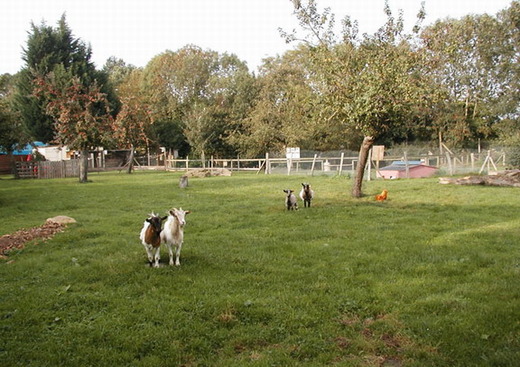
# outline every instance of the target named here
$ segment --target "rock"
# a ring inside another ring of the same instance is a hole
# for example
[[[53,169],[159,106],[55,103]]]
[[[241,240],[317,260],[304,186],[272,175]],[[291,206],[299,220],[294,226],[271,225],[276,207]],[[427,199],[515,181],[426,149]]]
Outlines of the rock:
[[[61,216],[57,216],[50,218],[49,217],[46,221],[46,223],[52,222],[60,224],[64,224],[77,223],[77,221],[73,218],[66,216],[65,216],[59,215]]]

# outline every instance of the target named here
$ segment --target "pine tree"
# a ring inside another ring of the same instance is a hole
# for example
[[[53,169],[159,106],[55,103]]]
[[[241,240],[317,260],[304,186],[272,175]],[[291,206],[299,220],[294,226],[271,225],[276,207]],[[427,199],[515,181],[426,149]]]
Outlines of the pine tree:
[[[105,73],[96,70],[91,58],[91,48],[80,39],[74,37],[71,30],[67,24],[65,15],[63,14],[56,27],[49,26],[43,20],[39,26],[31,22],[31,30],[29,34],[26,47],[23,51],[24,68],[19,72],[14,99],[14,107],[19,113],[26,128],[35,140],[50,142],[54,140],[55,136],[54,120],[46,113],[46,107],[49,102],[41,96],[37,97],[34,93],[36,79],[44,77],[51,73],[59,75],[62,80],[63,85],[70,84],[74,78],[78,78],[86,88],[95,82],[100,86],[102,92],[106,93],[111,104],[111,110],[117,112],[118,106],[115,95],[108,85],[108,79]]]

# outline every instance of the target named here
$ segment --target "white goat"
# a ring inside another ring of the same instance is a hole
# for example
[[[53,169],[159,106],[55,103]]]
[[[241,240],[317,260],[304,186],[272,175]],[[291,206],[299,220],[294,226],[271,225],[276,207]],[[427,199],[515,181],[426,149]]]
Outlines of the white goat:
[[[314,192],[311,188],[310,184],[306,183],[302,183],[302,188],[299,194],[299,195],[301,199],[304,203],[304,207],[310,207],[311,205],[311,200],[312,200],[314,196]]]
[[[295,195],[293,194],[294,190],[289,189],[285,189],[283,190],[286,194],[285,203],[288,211],[289,210],[297,210],[298,208],[297,201]]]
[[[143,227],[140,233],[140,238],[145,249],[147,253],[149,264],[154,267],[159,267],[161,238],[160,236],[162,223],[167,217],[165,216],[161,218],[156,213],[151,213],[149,218],[144,221]]]
[[[185,216],[191,212],[189,210],[185,212],[182,208],[178,209],[174,208],[170,210],[169,209],[167,221],[165,223],[164,228],[160,235],[162,241],[167,245],[169,253],[169,265],[174,265],[173,256],[173,250],[172,246],[175,246],[176,250],[176,256],[175,265],[178,266],[180,265],[180,254],[183,243],[184,235],[184,227],[186,223]]]

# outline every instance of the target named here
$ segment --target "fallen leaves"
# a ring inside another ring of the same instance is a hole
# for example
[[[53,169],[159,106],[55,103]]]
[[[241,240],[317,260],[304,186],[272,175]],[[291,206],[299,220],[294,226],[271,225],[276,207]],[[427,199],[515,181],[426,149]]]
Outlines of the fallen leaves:
[[[23,249],[26,243],[38,239],[45,241],[52,238],[55,234],[64,231],[65,225],[51,221],[49,221],[40,226],[27,229],[22,229],[14,233],[4,235],[0,237],[0,257],[6,258],[8,253],[14,249]]]

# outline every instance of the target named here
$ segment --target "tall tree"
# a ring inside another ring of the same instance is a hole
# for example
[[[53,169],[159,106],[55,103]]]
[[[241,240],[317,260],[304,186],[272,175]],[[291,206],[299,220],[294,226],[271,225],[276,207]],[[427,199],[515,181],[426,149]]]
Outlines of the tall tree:
[[[200,155],[207,153],[222,155],[229,155],[233,153],[233,149],[227,141],[230,129],[233,127],[232,120],[240,118],[246,109],[241,91],[248,88],[244,86],[251,79],[245,64],[234,55],[222,54],[212,51],[205,51],[193,45],[189,45],[175,52],[168,51],[154,58],[145,69],[145,90],[154,108],[154,119],[160,129],[159,136],[162,145],[168,148],[179,149],[183,142],[187,142],[194,153]],[[166,141],[162,132],[165,130],[177,132],[171,141]],[[160,128],[168,125],[167,129]]]
[[[296,146],[309,149],[314,147],[314,139],[315,129],[311,119],[313,112],[313,93],[309,80],[309,69],[306,61],[308,56],[304,47],[300,49],[288,52],[282,56],[265,59],[256,82],[257,93],[254,105],[245,119],[240,120],[240,127],[234,134],[232,140],[242,154],[253,157],[270,152],[284,152],[287,146]]]
[[[249,74],[246,64],[235,56],[223,53],[216,55],[215,63],[212,69],[207,83],[206,92],[203,98],[199,98],[194,105],[190,115],[186,120],[184,132],[195,151],[199,153],[203,152],[222,157],[233,156],[238,152],[230,141],[230,137],[237,125],[237,122],[242,120],[247,116],[254,97],[251,93],[254,86],[254,78]],[[200,125],[196,125],[200,116],[206,121],[206,127],[199,130]]]
[[[124,60],[114,57],[110,57],[105,63],[102,70],[107,76],[109,81],[114,88],[118,88],[123,82],[127,81],[127,79],[133,71],[137,69],[134,65],[128,64]]]
[[[155,121],[160,144],[168,149],[175,149],[187,153],[190,149],[183,131],[186,113],[199,95],[204,95],[204,87],[208,78],[208,57],[203,56],[203,51],[195,46],[187,46],[175,52],[167,51],[155,57],[149,62],[144,71],[144,82],[145,94],[153,108],[153,117]]]
[[[435,61],[437,67],[432,70],[432,75],[437,85],[442,85],[447,93],[444,108],[444,116],[440,115],[436,123],[440,136],[455,146],[464,146],[470,144],[480,138],[486,138],[492,136],[493,132],[492,126],[497,120],[497,106],[504,93],[504,88],[509,88],[502,82],[499,68],[505,55],[503,31],[497,19],[488,15],[469,15],[459,19],[450,19],[440,20],[423,31],[421,35],[424,47],[430,59]]]
[[[20,119],[17,113],[13,110],[12,105],[13,86],[15,77],[8,74],[0,75],[0,149],[9,154],[18,146],[26,145],[29,141],[29,138],[24,128],[20,123]],[[12,160],[13,168],[14,170],[14,160]]]
[[[53,118],[48,115],[46,106],[49,102],[43,95],[37,96],[34,92],[36,79],[44,77],[58,68],[62,70],[55,74],[54,78],[60,77],[70,81],[74,78],[80,81],[86,88],[94,82],[107,97],[112,111],[116,114],[118,107],[118,102],[114,92],[110,87],[107,76],[104,72],[97,71],[91,60],[92,49],[80,39],[74,37],[66,21],[66,16],[62,15],[56,27],[48,26],[43,20],[39,26],[31,22],[31,29],[28,36],[27,45],[23,52],[23,58],[25,65],[20,72],[17,80],[14,98],[14,107],[20,113],[23,123],[34,139],[49,142],[53,141],[55,133]]]
[[[499,55],[494,57],[497,59],[497,75],[501,83],[501,92],[500,97],[494,105],[496,113],[501,116],[501,124],[499,134],[501,141],[505,142],[518,148],[520,141],[518,126],[520,126],[520,1],[512,1],[510,7],[500,12],[497,16],[500,26],[499,34],[503,37]],[[517,128],[510,129],[513,125]]]
[[[57,68],[54,72],[48,74],[44,77],[36,78],[35,96],[44,98],[49,101],[46,105],[46,113],[53,117],[55,123],[56,135],[55,139],[58,143],[80,151],[80,165],[79,180],[82,184],[88,181],[88,154],[90,148],[105,144],[110,144],[114,129],[113,120],[106,94],[102,93],[95,82],[86,86],[76,77],[65,81],[60,77],[59,72],[66,72],[62,69]]]
[[[354,197],[362,197],[362,182],[369,151],[375,140],[387,132],[401,127],[402,121],[410,119],[411,106],[421,102],[423,89],[419,87],[422,83],[419,70],[421,61],[410,40],[411,36],[404,33],[402,14],[394,18],[387,2],[384,9],[387,19],[386,23],[373,35],[365,35],[359,40],[357,23],[346,17],[343,21],[342,37],[337,37],[334,32],[335,19],[329,8],[320,14],[315,0],[299,1],[295,7],[295,13],[310,45],[316,72],[321,82],[319,86],[323,100],[323,112],[327,120],[345,125],[364,134],[359,153],[359,159],[352,191]],[[295,33],[288,34],[284,34],[288,41],[299,40]],[[418,16],[420,22],[425,16],[422,10]]]
[[[151,107],[143,96],[142,89],[142,69],[135,69],[122,80],[118,84],[118,91],[122,106],[115,121],[115,134],[119,145],[130,150],[127,173],[131,173],[133,168],[134,153],[134,149],[143,147],[148,151],[153,139],[151,140],[153,119]]]

